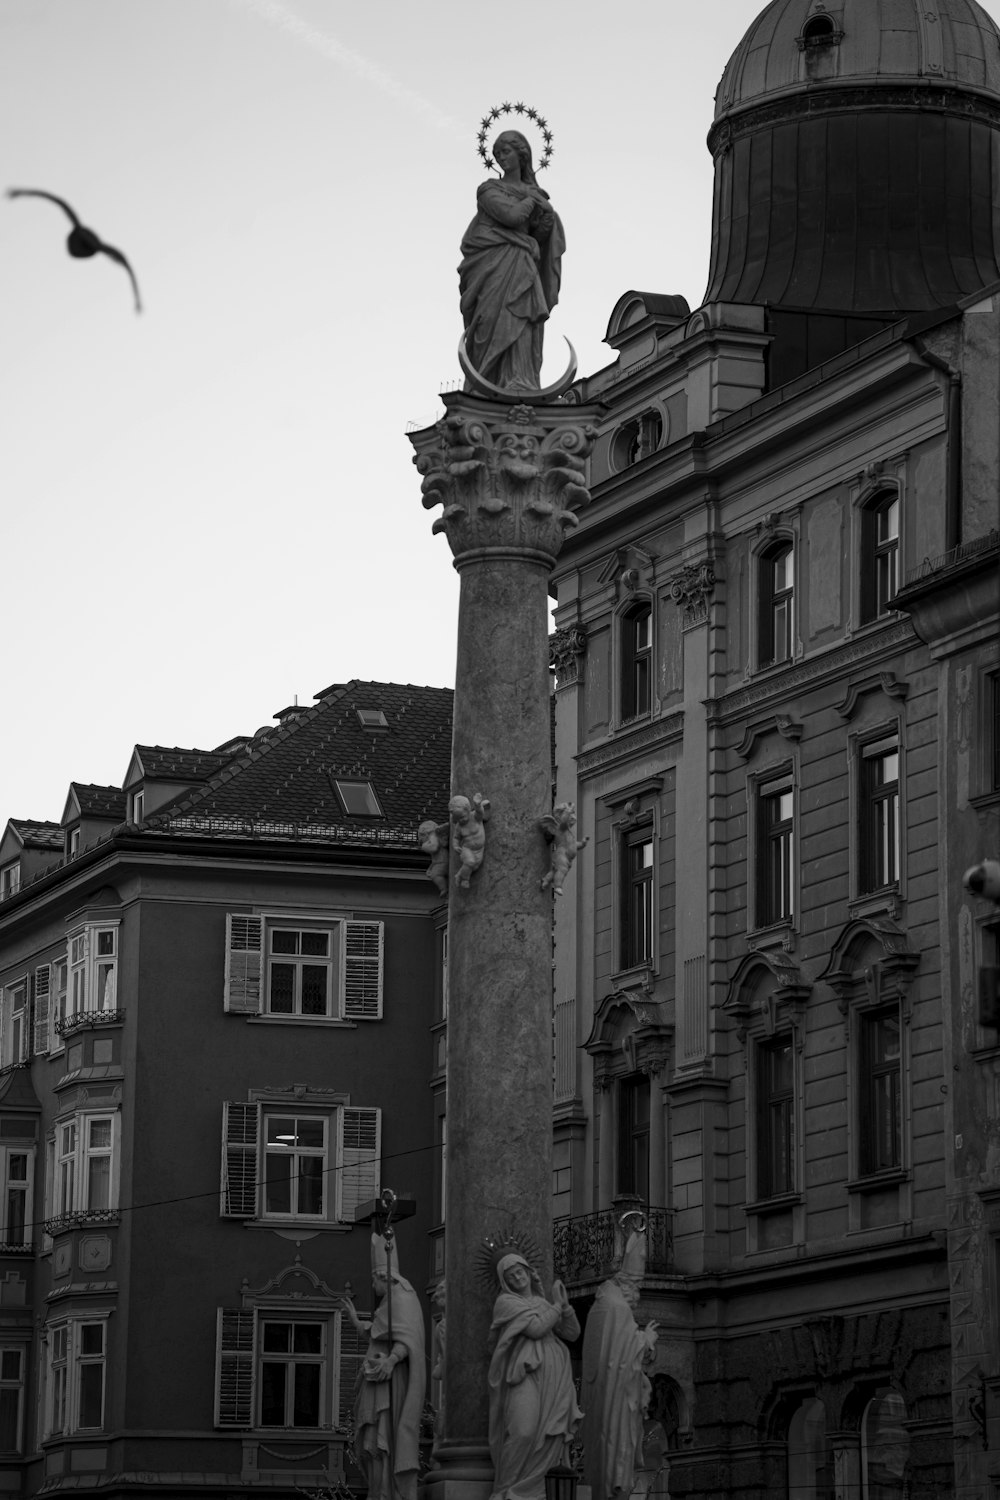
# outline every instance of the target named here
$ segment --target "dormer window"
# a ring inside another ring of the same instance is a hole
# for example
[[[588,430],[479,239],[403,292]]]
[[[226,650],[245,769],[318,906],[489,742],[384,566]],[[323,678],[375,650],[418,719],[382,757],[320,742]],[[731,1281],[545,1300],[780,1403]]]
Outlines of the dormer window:
[[[656,451],[663,439],[663,419],[659,412],[650,410],[622,426],[615,435],[612,447],[612,460],[614,468],[619,471],[632,466]]]
[[[16,894],[20,888],[20,862],[15,860],[4,866],[0,872],[0,900],[4,900]]]
[[[800,50],[810,50],[839,43],[843,34],[837,28],[831,16],[822,13],[811,17],[804,27],[799,42]]]
[[[129,809],[129,821],[134,824],[141,823],[143,818],[144,804],[144,790],[141,789],[131,794]]]
[[[69,830],[67,850],[69,859],[75,858],[79,854],[81,845],[81,828],[78,826]]]
[[[359,780],[332,778],[334,788],[344,811],[348,816],[367,817],[372,818],[385,816],[372,783],[367,780]]]

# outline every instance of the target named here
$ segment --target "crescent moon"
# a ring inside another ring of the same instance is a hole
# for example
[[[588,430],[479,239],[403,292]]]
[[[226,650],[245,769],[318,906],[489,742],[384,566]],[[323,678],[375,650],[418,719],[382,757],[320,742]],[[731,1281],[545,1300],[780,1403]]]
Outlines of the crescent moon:
[[[564,393],[573,382],[576,376],[578,364],[576,353],[568,337],[563,336],[569,350],[569,362],[562,376],[553,384],[535,391],[513,392],[500,388],[480,374],[472,364],[467,352],[465,335],[460,338],[458,349],[459,363],[472,389],[481,394],[496,396],[509,400],[513,398],[527,402],[542,400],[553,400]]]

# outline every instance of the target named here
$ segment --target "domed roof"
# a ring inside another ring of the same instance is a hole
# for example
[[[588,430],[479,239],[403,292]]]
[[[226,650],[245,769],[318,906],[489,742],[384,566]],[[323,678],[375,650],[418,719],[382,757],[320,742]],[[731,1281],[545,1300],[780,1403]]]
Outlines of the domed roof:
[[[715,119],[788,93],[843,84],[943,83],[1000,97],[1000,28],[975,0],[771,0],[747,31],[724,70],[716,96]]]

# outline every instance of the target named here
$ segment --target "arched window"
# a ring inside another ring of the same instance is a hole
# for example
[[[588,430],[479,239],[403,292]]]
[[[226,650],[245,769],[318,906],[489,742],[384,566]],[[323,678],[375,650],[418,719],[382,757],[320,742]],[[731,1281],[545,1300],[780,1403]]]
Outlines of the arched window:
[[[906,1494],[906,1471],[909,1458],[910,1436],[906,1423],[906,1407],[902,1397],[896,1391],[886,1390],[876,1395],[865,1408],[861,1430],[862,1485],[862,1500],[894,1500]]]
[[[826,1415],[823,1401],[812,1396],[801,1403],[792,1415],[788,1432],[788,1500],[825,1500],[832,1492],[832,1459],[826,1439]]]
[[[891,600],[899,587],[899,534],[900,508],[898,492],[891,490],[878,493],[863,508],[861,522],[861,622],[868,623],[891,613]]]
[[[793,653],[794,562],[793,547],[791,541],[781,541],[767,549],[759,558],[758,585],[759,615],[758,620],[758,667],[763,668],[791,660]]]
[[[639,717],[649,712],[651,703],[652,659],[652,606],[648,600],[633,605],[621,619],[621,717],[623,721]]]
[[[822,14],[810,19],[803,28],[802,37],[803,45],[808,48],[829,44],[834,38],[835,34],[834,22],[830,16]]]

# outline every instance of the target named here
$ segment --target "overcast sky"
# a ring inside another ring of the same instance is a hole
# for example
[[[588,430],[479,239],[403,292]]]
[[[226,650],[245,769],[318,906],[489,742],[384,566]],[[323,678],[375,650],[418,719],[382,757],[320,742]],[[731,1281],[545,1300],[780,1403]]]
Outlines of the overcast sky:
[[[146,308],[136,316],[126,273],[108,259],[70,260],[63,214],[42,200],[0,198],[0,406],[4,549],[0,829],[8,816],[59,819],[70,780],[121,783],[135,742],[210,747],[265,724],[277,709],[352,677],[452,685],[458,584],[445,538],[432,537],[405,429],[436,419],[439,390],[459,380],[458,247],[485,171],[475,152],[479,118],[493,106],[520,99],[544,113],[555,136],[552,163],[542,177],[568,233],[561,300],[548,326],[545,379],[560,373],[568,335],[588,372],[613,357],[602,341],[612,306],[628,288],[682,294],[697,307],[707,282],[713,166],[705,144],[719,75],[762,0],[619,0],[611,7],[570,0],[507,0],[502,6],[435,0],[3,0],[0,4],[0,187],[40,187],[68,199],[85,223],[129,256]]]

